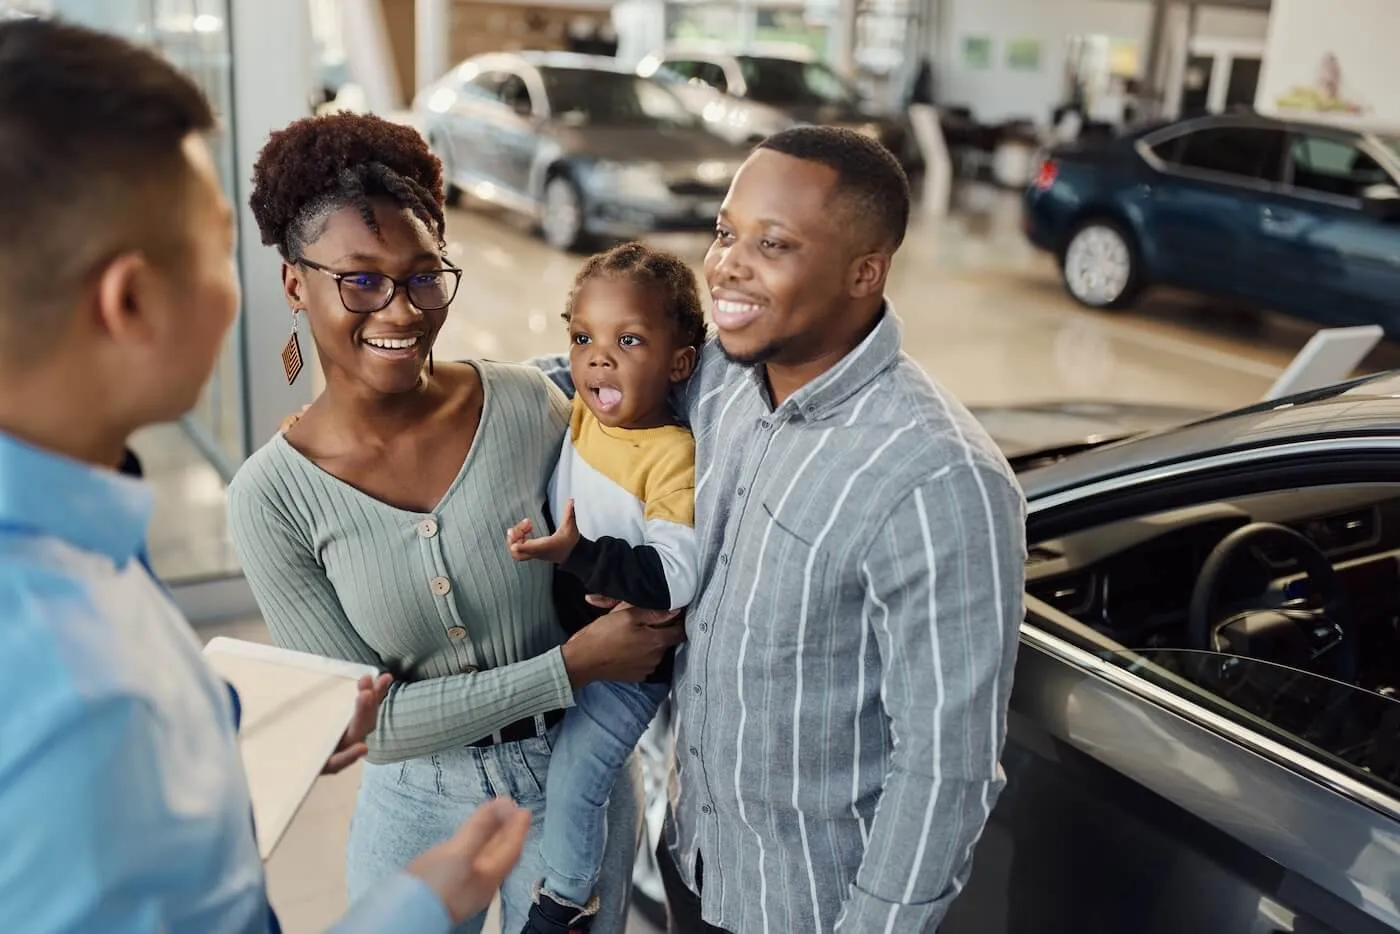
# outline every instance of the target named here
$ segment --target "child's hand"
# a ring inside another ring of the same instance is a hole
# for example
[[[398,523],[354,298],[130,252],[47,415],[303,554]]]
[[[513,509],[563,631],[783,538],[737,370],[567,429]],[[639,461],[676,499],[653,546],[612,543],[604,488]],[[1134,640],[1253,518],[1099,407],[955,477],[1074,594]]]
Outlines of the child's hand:
[[[507,532],[507,545],[512,557],[519,561],[532,560],[543,560],[558,564],[563,563],[572,553],[580,538],[580,534],[575,521],[573,500],[569,500],[565,506],[564,514],[557,530],[549,536],[530,539],[534,524],[526,518]]]

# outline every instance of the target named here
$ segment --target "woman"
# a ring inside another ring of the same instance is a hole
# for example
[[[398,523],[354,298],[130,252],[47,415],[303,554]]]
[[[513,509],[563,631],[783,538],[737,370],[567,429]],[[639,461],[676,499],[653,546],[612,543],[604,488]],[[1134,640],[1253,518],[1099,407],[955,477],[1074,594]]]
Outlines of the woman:
[[[292,427],[247,460],[229,490],[231,530],[246,572],[275,641],[282,646],[379,666],[396,676],[372,737],[350,837],[347,879],[352,899],[444,837],[478,804],[505,795],[540,814],[553,728],[577,687],[595,680],[642,680],[676,636],[660,629],[638,634],[608,621],[585,629],[563,646],[551,598],[549,565],[514,562],[505,547],[505,531],[524,515],[543,523],[542,503],[570,409],[560,394],[534,369],[483,362],[434,364],[431,350],[463,273],[445,257],[442,168],[416,131],[369,116],[342,114],[299,121],[271,137],[256,164],[252,207],[264,242],[280,250],[292,332],[282,357],[290,380],[301,370],[300,318],[304,315],[327,381],[325,391]],[[621,781],[611,800],[615,828],[599,889],[603,904],[596,930],[623,931],[638,818],[635,782]],[[505,931],[520,930],[541,872],[534,840],[503,889]],[[460,931],[479,931],[480,917]]]

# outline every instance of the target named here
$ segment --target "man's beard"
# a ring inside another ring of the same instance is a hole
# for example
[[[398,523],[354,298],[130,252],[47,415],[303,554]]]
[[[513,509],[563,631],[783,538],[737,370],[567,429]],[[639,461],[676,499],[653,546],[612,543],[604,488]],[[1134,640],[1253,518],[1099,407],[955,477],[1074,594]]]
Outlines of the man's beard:
[[[786,349],[784,341],[778,340],[773,341],[754,352],[742,355],[733,352],[726,346],[722,334],[717,341],[723,354],[729,362],[745,366],[754,367],[765,364],[777,357]]]

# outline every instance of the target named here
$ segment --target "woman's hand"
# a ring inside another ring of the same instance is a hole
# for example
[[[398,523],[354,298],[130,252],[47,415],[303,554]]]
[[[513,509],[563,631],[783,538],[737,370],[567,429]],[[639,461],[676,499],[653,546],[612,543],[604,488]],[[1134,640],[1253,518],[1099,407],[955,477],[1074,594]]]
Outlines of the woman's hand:
[[[578,688],[595,681],[612,681],[638,684],[653,673],[668,649],[685,640],[683,620],[679,612],[647,610],[621,603],[617,608],[575,633],[563,647],[564,662],[572,687]]]
[[[386,696],[393,677],[386,673],[374,678],[367,675],[360,679],[356,707],[349,724],[336,750],[326,762],[322,771],[323,775],[337,774],[366,755],[368,750],[365,740],[375,727],[379,708]]]
[[[581,538],[575,519],[573,500],[569,500],[565,505],[564,514],[557,530],[550,535],[531,539],[533,524],[528,517],[507,531],[507,548],[516,561],[541,560],[561,564],[569,558]]]
[[[409,865],[408,872],[425,882],[442,901],[454,925],[461,924],[486,910],[506,877],[518,862],[530,825],[530,812],[503,798],[498,798],[478,808],[450,839],[420,856]]]

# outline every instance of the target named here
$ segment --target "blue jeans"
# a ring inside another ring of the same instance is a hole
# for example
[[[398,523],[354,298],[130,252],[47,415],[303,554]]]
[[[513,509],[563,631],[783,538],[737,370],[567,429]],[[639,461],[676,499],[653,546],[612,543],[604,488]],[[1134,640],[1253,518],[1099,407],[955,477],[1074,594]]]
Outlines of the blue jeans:
[[[531,829],[521,860],[502,888],[503,932],[520,932],[533,899],[534,886],[544,874],[541,852],[545,798],[554,741],[562,729],[562,723],[547,737],[486,747],[459,747],[399,763],[365,765],[350,833],[347,860],[347,885],[352,902],[449,836],[478,806],[499,795],[511,798],[534,814]],[[594,927],[595,934],[624,934],[631,893],[631,876],[641,832],[640,766],[634,756],[613,787],[609,820],[615,832],[604,855],[598,891],[602,905]],[[485,921],[483,914],[460,925],[453,934],[479,934]]]
[[[601,867],[606,875],[605,845],[621,833],[631,840],[631,829],[614,823],[617,778],[669,692],[669,683],[628,684],[611,682],[593,682],[574,692],[575,707],[568,710],[560,727],[547,784],[548,805],[542,842],[543,888],[558,900],[581,906],[586,905],[599,882]],[[609,810],[610,796],[615,805]]]

